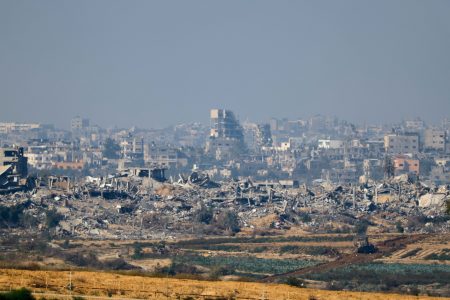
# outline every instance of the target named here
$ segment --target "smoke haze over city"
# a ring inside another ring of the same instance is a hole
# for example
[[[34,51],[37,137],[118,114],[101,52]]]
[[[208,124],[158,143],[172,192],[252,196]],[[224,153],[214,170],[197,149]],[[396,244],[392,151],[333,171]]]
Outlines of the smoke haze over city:
[[[358,123],[377,123],[401,120],[418,116],[431,123],[440,121],[450,111],[450,17],[450,2],[446,1],[144,1],[1,1],[0,6],[0,77],[1,121],[12,121],[52,123],[68,129],[70,118],[77,115],[86,116],[103,126],[158,128],[182,122],[208,122],[208,109],[222,107],[235,111],[240,120],[266,121],[271,117],[299,118],[317,114],[332,115]]]

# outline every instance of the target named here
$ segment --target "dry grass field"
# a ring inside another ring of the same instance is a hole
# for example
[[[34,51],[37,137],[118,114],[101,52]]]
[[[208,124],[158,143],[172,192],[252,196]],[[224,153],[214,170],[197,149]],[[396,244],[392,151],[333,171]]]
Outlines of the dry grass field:
[[[156,278],[100,272],[76,271],[35,271],[4,269],[0,269],[0,290],[8,290],[26,286],[34,292],[43,292],[55,294],[66,294],[127,299],[238,299],[303,299],[307,300],[320,299],[326,300],[349,299],[361,300],[372,299],[388,300],[427,299],[446,299],[421,296],[414,296],[378,293],[365,293],[341,291],[327,291],[292,287],[287,285],[246,282],[222,281],[200,281],[188,279],[162,278]]]

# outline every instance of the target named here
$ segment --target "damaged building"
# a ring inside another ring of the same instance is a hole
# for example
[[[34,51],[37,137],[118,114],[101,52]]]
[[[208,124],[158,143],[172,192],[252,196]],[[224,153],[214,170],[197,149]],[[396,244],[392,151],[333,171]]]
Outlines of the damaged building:
[[[206,152],[215,156],[219,160],[230,157],[234,154],[243,152],[245,149],[244,137],[243,130],[233,112],[229,110],[219,109],[212,109],[210,112],[211,126],[209,139],[206,146]]]
[[[13,147],[11,148],[0,148],[0,189],[6,189],[19,186],[21,179],[25,179],[28,175],[27,162],[27,157],[24,156],[24,151],[22,147]]]

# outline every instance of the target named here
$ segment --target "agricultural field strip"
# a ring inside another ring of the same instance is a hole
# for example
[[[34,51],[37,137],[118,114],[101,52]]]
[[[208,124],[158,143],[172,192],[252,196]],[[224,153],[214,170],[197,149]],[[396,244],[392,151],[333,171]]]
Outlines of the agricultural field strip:
[[[273,279],[289,276],[296,276],[309,273],[319,273],[338,268],[345,267],[355,264],[367,263],[381,258],[385,255],[390,255],[395,252],[403,249],[409,245],[418,243],[418,242],[431,237],[423,234],[412,236],[398,235],[390,239],[378,242],[377,245],[382,251],[368,256],[366,255],[348,254],[341,257],[336,260],[315,265],[309,267],[305,267],[300,269],[278,274],[264,278],[263,281],[269,282],[275,280]],[[434,235],[430,236],[434,238]]]
[[[318,264],[320,261],[307,260],[289,259],[282,260],[278,259],[263,259],[250,256],[246,257],[234,256],[209,256],[188,255],[174,257],[174,261],[178,263],[184,263],[205,266],[205,267],[224,266],[229,266],[241,272],[245,272],[257,274],[271,274],[282,273],[301,268],[308,267]]]
[[[440,265],[430,264],[426,265],[422,264],[401,264],[367,263],[362,264],[343,266],[343,267],[331,270],[325,273],[308,274],[306,277],[314,280],[356,280],[362,283],[372,281],[378,283],[381,277],[387,282],[393,279],[406,282],[411,281],[421,284],[430,284],[438,281],[441,284],[449,284],[450,272],[450,267],[445,265]],[[417,281],[424,281],[421,283]]]
[[[194,249],[194,245],[196,247],[220,246],[238,246],[243,248],[260,247],[260,246],[273,247],[291,245],[308,247],[312,247],[343,248],[354,247],[354,242],[273,242],[251,243],[237,243],[231,242],[229,243],[210,244],[208,245],[196,244],[192,245],[184,246],[183,245],[184,249]]]
[[[397,259],[387,258],[383,258],[381,259],[377,259],[373,261],[375,262],[379,262],[387,264],[403,264],[407,265],[407,264],[428,265],[438,265],[436,264],[442,265],[446,265],[450,266],[450,261],[442,260],[428,260],[412,258],[405,258],[401,259],[401,258]]]
[[[86,277],[93,280],[102,282],[103,286],[97,286],[97,289],[102,289],[105,293],[109,289],[116,289],[118,279],[124,284],[132,282],[138,282],[145,287],[141,294],[135,292],[135,295],[112,295],[113,299],[122,300],[133,300],[145,298],[150,298],[167,295],[173,296],[178,295],[196,296],[205,295],[211,298],[218,296],[223,296],[230,295],[230,292],[240,293],[235,299],[261,299],[261,295],[265,295],[267,299],[302,299],[306,300],[313,296],[319,299],[327,299],[331,300],[346,299],[354,299],[367,300],[371,299],[382,300],[406,300],[419,299],[416,296],[376,293],[346,292],[327,291],[308,289],[300,289],[278,284],[265,284],[242,282],[218,282],[172,279],[142,277],[134,276],[116,275],[109,273],[77,272],[73,274],[76,288],[77,280]],[[24,285],[31,287],[31,285],[27,285],[30,277],[43,279],[47,277],[58,282],[58,287],[62,288],[65,293],[51,293],[54,295],[60,295],[64,298],[71,297],[79,294],[86,298],[99,299],[107,298],[96,295],[92,296],[82,292],[78,293],[66,294],[67,290],[65,284],[69,272],[18,271],[14,270],[0,270],[0,277],[6,273],[13,277],[18,281],[23,280]],[[161,286],[161,290],[157,292],[148,292],[149,287]],[[438,300],[450,299],[450,298],[420,297],[421,299]],[[4,290],[9,290],[9,287],[5,287]]]
[[[354,234],[322,234],[313,235],[310,234],[306,235],[284,236],[258,237],[221,237],[198,239],[184,239],[166,243],[169,245],[187,249],[186,245],[215,245],[228,244],[239,245],[262,244],[267,243],[271,245],[284,243],[288,244],[301,243],[305,245],[311,244],[313,247],[317,242],[317,246],[326,246],[332,244],[339,245],[339,242],[343,242],[342,246],[348,243],[352,245],[355,237]],[[100,247],[114,249],[122,249],[124,246],[133,247],[134,243],[138,243],[142,245],[142,247],[152,247],[158,244],[161,241],[151,240],[147,240],[119,241],[115,240],[95,241],[90,240],[86,241],[73,241],[73,247],[93,247],[93,249]],[[399,234],[386,234],[382,235],[379,234],[375,235],[370,235],[370,240],[374,242],[382,241],[389,237],[395,237]]]
[[[111,299],[111,297],[106,297],[89,295],[79,294],[58,294],[54,293],[36,292],[32,292],[32,295],[40,299],[42,297],[49,297],[58,299],[59,298],[64,298],[72,299],[75,297],[80,297],[90,299]],[[115,300],[143,300],[140,298],[132,298],[114,297]],[[10,291],[8,290],[9,291],[4,290],[6,291],[0,291],[0,293],[5,293]]]

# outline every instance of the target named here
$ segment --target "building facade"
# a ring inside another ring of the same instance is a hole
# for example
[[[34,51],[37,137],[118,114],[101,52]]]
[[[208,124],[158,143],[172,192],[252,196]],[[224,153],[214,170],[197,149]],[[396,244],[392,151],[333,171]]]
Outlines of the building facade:
[[[446,149],[446,134],[445,130],[433,129],[426,129],[424,133],[424,150],[428,150],[439,151],[444,152]]]
[[[387,153],[396,154],[411,153],[415,153],[419,152],[419,136],[416,134],[389,134],[384,136],[384,148]]]

